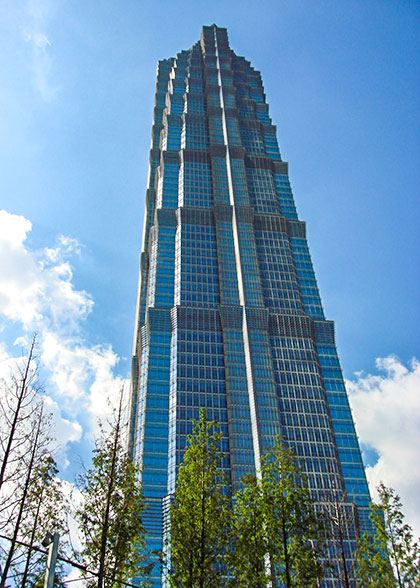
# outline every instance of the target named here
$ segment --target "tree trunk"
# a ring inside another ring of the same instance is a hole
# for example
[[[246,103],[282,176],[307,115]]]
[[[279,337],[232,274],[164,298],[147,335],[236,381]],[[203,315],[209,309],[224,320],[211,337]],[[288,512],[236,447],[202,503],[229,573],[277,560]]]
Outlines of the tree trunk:
[[[4,477],[10,454],[20,414],[21,406],[24,399],[25,395],[29,372],[29,369],[33,356],[36,339],[36,334],[33,338],[26,364],[24,373],[18,394],[18,400],[14,415],[6,448],[0,472],[0,489],[4,482]]]

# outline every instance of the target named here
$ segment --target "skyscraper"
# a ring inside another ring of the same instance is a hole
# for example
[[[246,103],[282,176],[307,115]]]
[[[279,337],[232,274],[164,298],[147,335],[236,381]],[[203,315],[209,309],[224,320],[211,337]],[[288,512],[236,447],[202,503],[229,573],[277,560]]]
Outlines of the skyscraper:
[[[305,223],[298,219],[288,176],[288,164],[282,160],[259,72],[230,49],[226,30],[215,25],[203,28],[200,41],[174,58],[160,61],[158,67],[137,309],[132,374],[131,444],[140,463],[146,506],[145,519],[149,550],[161,549],[165,517],[188,434],[202,407],[220,425],[226,470],[234,491],[245,474],[258,470],[261,455],[270,448],[278,434],[300,457],[314,498],[334,511],[338,538],[330,546],[338,564],[325,586],[342,587],[344,574],[351,576],[352,553],[355,547],[356,527],[367,528],[368,488],[335,345],[333,322],[325,318],[306,240]],[[160,574],[157,564],[152,575],[153,586],[160,586]]]

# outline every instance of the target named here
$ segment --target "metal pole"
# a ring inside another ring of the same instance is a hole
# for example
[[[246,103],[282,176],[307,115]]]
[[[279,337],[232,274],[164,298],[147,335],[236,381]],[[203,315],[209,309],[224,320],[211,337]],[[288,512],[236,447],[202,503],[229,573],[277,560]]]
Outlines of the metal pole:
[[[58,533],[55,533],[52,538],[50,545],[49,543],[47,562],[46,576],[45,577],[44,588],[53,588],[54,583],[55,571],[58,553],[59,535]]]

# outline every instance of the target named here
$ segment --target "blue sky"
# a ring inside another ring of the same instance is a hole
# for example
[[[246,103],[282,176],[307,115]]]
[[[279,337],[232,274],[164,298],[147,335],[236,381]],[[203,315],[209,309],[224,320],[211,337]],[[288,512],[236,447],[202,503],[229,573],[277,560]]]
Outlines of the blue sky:
[[[370,464],[368,476],[373,485],[382,479],[400,492],[411,520],[420,528],[418,501],[420,480],[414,448],[420,444],[420,365],[412,359],[419,356],[419,157],[420,3],[408,1],[374,0],[219,1],[152,2],[128,0],[3,0],[0,6],[0,208],[5,211],[0,218],[0,318],[3,364],[20,353],[21,338],[37,329],[46,387],[55,411],[59,436],[67,449],[62,458],[64,476],[73,476],[74,454],[83,454],[97,417],[106,411],[104,401],[129,373],[156,67],[156,62],[194,44],[204,23],[227,27],[232,48],[261,71],[283,158],[289,162],[290,176],[300,218],[307,221],[308,238],[327,317],[335,320],[339,352],[349,385],[357,427]]]

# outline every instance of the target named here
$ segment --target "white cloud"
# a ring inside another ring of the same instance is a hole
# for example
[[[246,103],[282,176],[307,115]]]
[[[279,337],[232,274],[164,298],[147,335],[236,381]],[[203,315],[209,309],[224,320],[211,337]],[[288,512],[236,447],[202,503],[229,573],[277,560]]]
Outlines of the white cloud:
[[[85,588],[86,584],[85,580],[81,579],[80,572],[81,571],[76,568],[72,568],[72,569],[69,574],[65,577],[65,582],[71,582],[71,586],[75,588]]]
[[[19,248],[24,240],[26,239],[27,235],[32,229],[32,224],[29,220],[22,216],[16,215],[11,215],[4,210],[0,210],[0,237],[5,243],[9,243],[10,248]]]
[[[413,526],[416,534],[420,536],[420,477],[419,458],[420,436],[420,362],[414,358],[407,368],[396,356],[376,359],[376,367],[383,375],[376,375],[357,373],[355,381],[347,381],[347,387],[360,440],[367,448],[374,449],[379,457],[376,464],[365,468],[374,500],[376,497],[375,487],[382,481],[395,489],[401,498],[408,523]]]
[[[107,397],[115,402],[124,379],[114,375],[119,359],[109,344],[89,345],[84,334],[84,321],[93,308],[93,299],[86,291],[76,289],[73,283],[72,261],[81,254],[81,246],[74,238],[60,235],[55,246],[33,251],[27,244],[27,237],[33,227],[28,219],[2,210],[0,216],[0,313],[4,327],[11,324],[22,329],[21,334],[15,340],[15,345],[28,346],[33,332],[37,332],[38,352],[40,363],[45,373],[46,402],[53,416],[59,445],[66,447],[84,437],[90,438],[96,429],[96,420],[109,412]],[[5,345],[0,345],[0,376],[10,370],[14,360]],[[68,460],[64,451],[61,461],[64,466]]]
[[[71,542],[72,546],[76,551],[80,551],[83,547],[82,538],[80,534],[80,529],[78,524],[74,517],[74,514],[78,508],[82,505],[83,499],[83,494],[72,482],[64,481],[63,479],[61,487],[65,497],[71,506],[68,515],[68,524]],[[74,569],[78,571],[78,576],[73,575],[73,577],[80,577],[80,570]]]
[[[44,339],[42,349],[42,362],[51,371],[51,380],[64,406],[72,405],[76,400],[80,408],[92,415],[92,427],[98,417],[104,417],[109,411],[107,399],[115,402],[120,388],[123,383],[123,379],[114,376],[113,371],[118,362],[118,357],[112,350],[110,346],[95,346],[89,347],[74,340],[67,340],[53,333],[48,333]]]
[[[82,436],[82,426],[76,421],[63,417],[61,409],[58,403],[50,396],[46,395],[44,398],[44,402],[47,413],[52,415],[53,417],[55,437],[65,444],[65,445],[70,442],[76,442],[80,440]]]
[[[2,269],[0,276],[0,313],[9,319],[21,322],[24,327],[39,330],[41,322],[44,329],[46,323],[52,328],[62,328],[65,324],[67,329],[76,330],[80,321],[90,312],[93,306],[92,298],[84,291],[75,290],[72,283],[72,270],[68,259],[77,248],[75,240],[61,237],[56,248],[47,248],[38,252],[30,252],[25,245],[25,240],[32,227],[31,223],[23,217],[0,210],[0,265]]]

